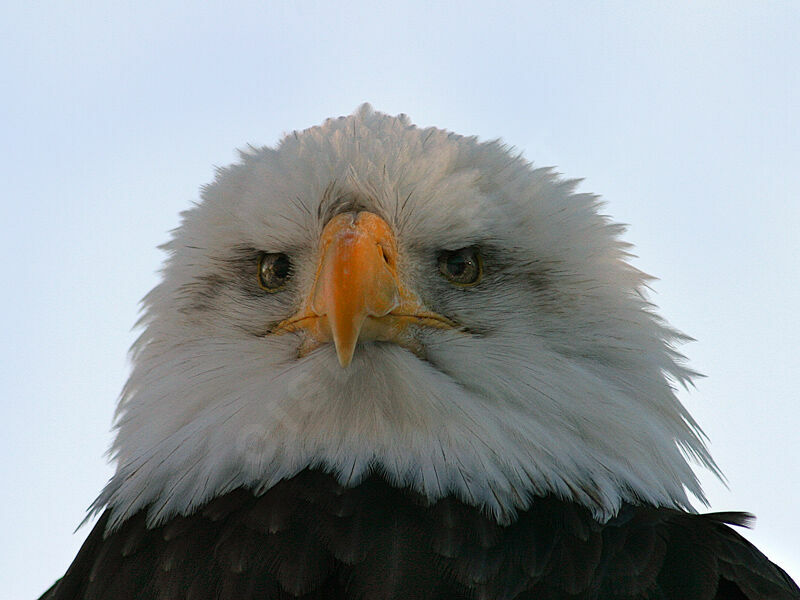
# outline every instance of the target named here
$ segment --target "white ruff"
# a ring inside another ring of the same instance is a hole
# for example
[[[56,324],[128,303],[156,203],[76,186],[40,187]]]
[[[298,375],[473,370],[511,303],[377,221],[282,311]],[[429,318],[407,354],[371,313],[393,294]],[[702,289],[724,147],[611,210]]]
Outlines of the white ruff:
[[[391,118],[363,107],[354,115],[287,137],[277,149],[253,150],[204,189],[202,203],[187,212],[171,243],[162,283],[145,299],[144,332],[134,348],[134,369],[120,401],[114,454],[119,469],[93,508],[112,507],[111,528],[147,505],[151,525],[190,511],[217,495],[243,485],[262,491],[309,466],[328,470],[349,486],[375,471],[434,500],[452,493],[507,522],[536,495],[552,493],[587,505],[601,520],[613,515],[624,500],[689,508],[686,489],[702,500],[702,490],[685,457],[717,472],[693,421],[675,397],[669,381],[686,383],[692,376],[669,345],[682,337],[656,317],[641,293],[646,277],[625,263],[625,245],[616,238],[622,229],[598,214],[596,197],[572,193],[573,185],[508,153],[499,143],[482,143],[434,129],[416,129],[405,117]],[[427,360],[387,343],[361,344],[349,369],[341,369],[330,345],[297,359],[298,336],[264,336],[267,325],[291,315],[310,286],[324,214],[316,207],[341,197],[386,217],[399,239],[401,274],[431,308],[455,319],[473,333],[418,332]],[[471,245],[485,249],[486,278],[468,291],[451,287],[436,273],[436,251]],[[290,254],[296,271],[285,293],[254,294],[255,265],[241,260],[242,247]]]

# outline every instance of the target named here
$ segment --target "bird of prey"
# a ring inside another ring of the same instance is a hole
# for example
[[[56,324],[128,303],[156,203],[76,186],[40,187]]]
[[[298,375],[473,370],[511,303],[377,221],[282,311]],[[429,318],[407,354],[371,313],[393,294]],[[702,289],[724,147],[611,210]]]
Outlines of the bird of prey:
[[[674,347],[685,337],[659,317],[644,293],[648,277],[630,265],[621,227],[599,212],[600,202],[548,168],[536,168],[497,141],[484,142],[379,113],[364,105],[353,114],[285,137],[276,148],[249,148],[232,167],[221,168],[169,240],[162,281],[143,300],[142,332],[132,351],[133,369],[119,402],[113,447],[117,471],[92,507],[101,516],[66,574],[42,597],[49,599],[366,599],[800,599],[792,579],[730,527],[746,524],[745,513],[697,514],[688,497],[704,498],[691,464],[718,472],[699,427],[675,396],[674,388],[695,376]]]

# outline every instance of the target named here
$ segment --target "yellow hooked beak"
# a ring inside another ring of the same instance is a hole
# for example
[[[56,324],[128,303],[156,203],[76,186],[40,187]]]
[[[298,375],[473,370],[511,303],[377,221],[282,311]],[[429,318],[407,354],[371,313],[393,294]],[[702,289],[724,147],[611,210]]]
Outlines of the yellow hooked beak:
[[[411,326],[423,326],[441,329],[451,329],[457,327],[452,321],[440,315],[425,310],[418,296],[401,282],[397,272],[397,245],[395,237],[388,224],[375,213],[365,212],[338,214],[325,226],[320,239],[320,252],[314,283],[299,312],[277,325],[273,333],[304,331],[307,337],[300,350],[301,355],[309,352],[325,342],[334,342],[340,365],[345,368],[350,364],[358,341],[391,341],[414,351],[418,349],[409,331]]]

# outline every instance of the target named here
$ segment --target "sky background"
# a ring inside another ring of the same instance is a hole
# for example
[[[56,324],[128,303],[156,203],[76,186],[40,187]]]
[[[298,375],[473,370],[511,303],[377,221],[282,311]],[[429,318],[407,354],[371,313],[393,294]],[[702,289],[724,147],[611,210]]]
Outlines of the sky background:
[[[631,225],[625,239],[635,244],[636,266],[658,277],[651,296],[669,322],[698,340],[681,348],[705,378],[679,395],[708,433],[712,453],[727,476],[729,489],[701,472],[713,510],[749,510],[758,516],[757,528],[744,534],[797,579],[800,575],[800,458],[798,385],[800,205],[800,5],[796,2],[537,2],[469,4],[454,3],[381,3],[161,2],[6,2],[0,10],[0,172],[4,287],[0,299],[3,338],[0,355],[0,599],[37,598],[68,566],[90,529],[72,533],[113,470],[103,455],[110,443],[114,405],[129,368],[125,352],[134,339],[139,299],[155,284],[162,255],[157,249],[218,166],[234,161],[237,146],[275,144],[284,133],[352,112],[365,100],[384,113],[407,113],[415,123],[508,142],[538,165],[554,165],[567,176],[585,178],[579,189],[602,194],[614,219]]]

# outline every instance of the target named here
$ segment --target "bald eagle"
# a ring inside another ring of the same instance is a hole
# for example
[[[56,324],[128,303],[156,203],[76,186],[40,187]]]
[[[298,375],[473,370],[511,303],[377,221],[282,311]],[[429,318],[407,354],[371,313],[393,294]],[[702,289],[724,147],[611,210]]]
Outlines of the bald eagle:
[[[800,591],[788,576],[729,526],[747,524],[745,513],[696,514],[688,497],[704,498],[690,462],[718,473],[698,426],[673,393],[694,376],[674,347],[684,336],[658,317],[643,290],[648,277],[630,265],[621,227],[600,214],[597,196],[575,192],[576,182],[533,166],[498,142],[485,142],[378,113],[365,104],[355,113],[285,137],[277,147],[244,150],[238,163],[220,170],[169,240],[162,281],[143,299],[142,334],[133,348],[133,370],[121,396],[112,451],[118,469],[91,509],[101,516],[65,575],[42,597],[49,599],[494,599],[655,599],[800,598]]]

